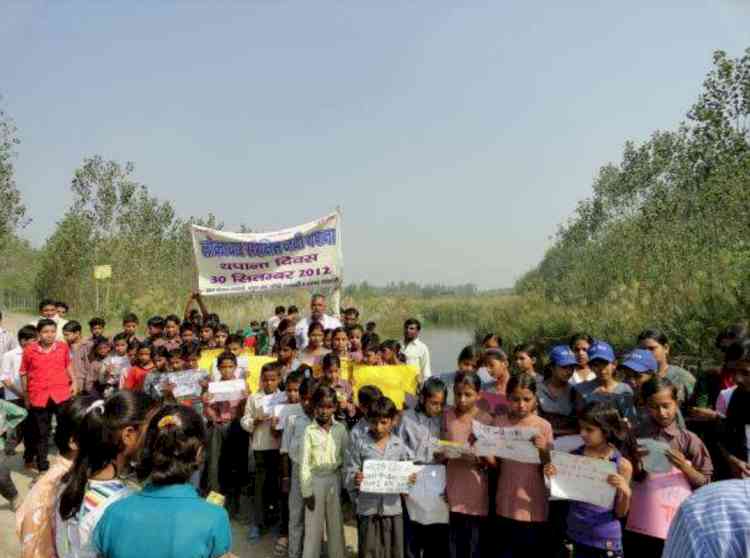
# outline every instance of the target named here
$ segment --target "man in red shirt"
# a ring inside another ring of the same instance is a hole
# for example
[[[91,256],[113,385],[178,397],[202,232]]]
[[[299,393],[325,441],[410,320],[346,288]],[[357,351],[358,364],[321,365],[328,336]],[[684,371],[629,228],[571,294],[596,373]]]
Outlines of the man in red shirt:
[[[57,324],[52,319],[40,319],[37,325],[39,340],[30,344],[24,349],[20,369],[26,406],[29,411],[30,441],[34,449],[30,454],[36,456],[36,466],[41,473],[49,468],[48,455],[49,434],[53,414],[57,415],[60,405],[76,394],[76,387],[73,379],[70,355],[67,344],[62,341],[56,341]],[[27,468],[33,468],[33,463],[26,463]]]

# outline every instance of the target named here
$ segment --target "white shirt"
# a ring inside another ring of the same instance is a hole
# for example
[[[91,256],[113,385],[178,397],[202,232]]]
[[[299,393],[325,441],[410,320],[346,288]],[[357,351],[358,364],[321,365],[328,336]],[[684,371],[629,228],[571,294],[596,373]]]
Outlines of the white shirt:
[[[22,387],[21,378],[19,373],[23,351],[20,346],[6,352],[2,356],[2,361],[0,365],[0,380],[10,380],[19,391],[22,391]],[[14,401],[20,399],[17,395],[5,387],[5,399],[9,401]]]
[[[18,342],[15,336],[3,328],[0,327],[0,355],[3,355],[7,352],[14,348],[18,347]]]
[[[282,318],[277,317],[279,316],[274,315],[266,320],[268,331],[271,337],[278,327],[280,323]]]
[[[581,371],[576,370],[572,375],[569,381],[570,385],[575,385],[596,379],[596,374],[589,370],[588,374],[585,377],[581,375]]]
[[[312,321],[310,317],[300,320],[297,324],[295,330],[295,335],[297,342],[297,348],[299,352],[306,347],[308,343],[308,330]],[[342,327],[342,323],[335,317],[324,314],[320,320],[318,320],[323,326],[324,330],[333,329]]]
[[[432,374],[431,370],[429,349],[421,340],[417,338],[405,345],[402,352],[406,358],[406,364],[413,365],[418,368],[420,375],[420,382],[426,381]]]
[[[58,341],[64,340],[63,327],[69,322],[61,317],[57,315],[51,320],[56,323],[57,327],[56,335],[55,339]],[[37,328],[39,321],[46,318],[41,317],[31,323],[28,325],[32,325]]]

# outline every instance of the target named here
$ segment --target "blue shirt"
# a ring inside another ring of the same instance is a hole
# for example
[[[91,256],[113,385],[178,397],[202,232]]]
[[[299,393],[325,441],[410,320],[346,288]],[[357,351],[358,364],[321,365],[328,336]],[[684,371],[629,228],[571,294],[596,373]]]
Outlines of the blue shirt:
[[[216,558],[230,552],[232,540],[229,518],[224,508],[207,502],[199,497],[195,489],[188,484],[162,486],[146,485],[142,491],[131,495],[111,505],[96,526],[93,537],[93,545],[104,558]]]
[[[682,503],[671,525],[662,558],[745,558],[750,556],[750,480],[732,480],[713,483],[701,488]]]

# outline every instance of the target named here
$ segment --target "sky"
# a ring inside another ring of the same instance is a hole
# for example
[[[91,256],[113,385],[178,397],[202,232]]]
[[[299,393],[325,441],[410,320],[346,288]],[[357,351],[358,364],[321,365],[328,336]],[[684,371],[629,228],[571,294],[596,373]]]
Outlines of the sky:
[[[626,140],[644,141],[657,129],[675,128],[697,97],[716,48],[738,57],[750,44],[750,0],[633,0],[629,2],[482,2],[357,2],[248,0],[231,2],[44,2],[6,0],[0,4],[0,101],[20,131],[15,176],[32,221],[21,233],[36,246],[42,246],[71,201],[70,182],[74,171],[88,155],[135,163],[135,177],[157,197],[170,200],[181,217],[215,215],[231,230],[243,223],[255,230],[275,230],[312,220],[342,206],[345,281],[384,284],[390,281],[453,284],[472,282],[484,289],[507,287],[541,260],[560,223],[571,217],[578,202],[591,195],[594,178],[602,165],[619,161]]]

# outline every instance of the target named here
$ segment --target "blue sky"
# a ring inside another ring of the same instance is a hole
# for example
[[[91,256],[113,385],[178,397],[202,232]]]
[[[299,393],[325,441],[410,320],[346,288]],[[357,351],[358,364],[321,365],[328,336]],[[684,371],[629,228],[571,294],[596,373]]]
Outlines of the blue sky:
[[[624,141],[646,139],[654,130],[675,127],[698,94],[715,48],[739,55],[750,43],[750,3],[743,0],[592,2],[287,2],[266,0],[239,2],[11,2],[0,6],[0,94],[22,137],[17,160],[17,180],[33,221],[22,233],[36,245],[42,244],[70,202],[69,183],[75,168],[90,154],[136,164],[136,178],[160,198],[172,200],[180,216],[215,214],[232,229],[242,223],[262,231],[315,219],[340,204],[344,211],[344,250],[348,281],[475,282],[483,288],[506,287],[541,259],[557,227],[591,191],[592,180],[601,164],[619,160]]]

